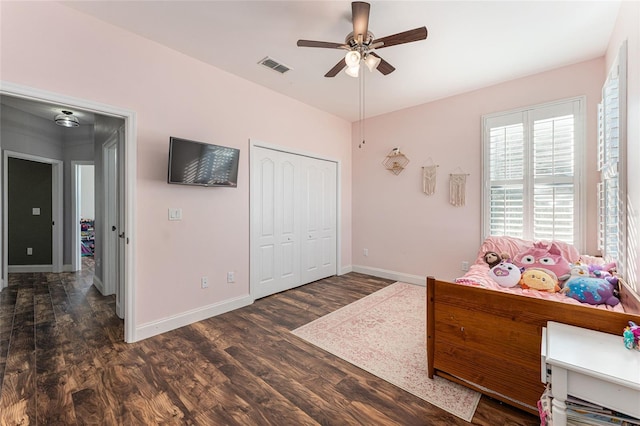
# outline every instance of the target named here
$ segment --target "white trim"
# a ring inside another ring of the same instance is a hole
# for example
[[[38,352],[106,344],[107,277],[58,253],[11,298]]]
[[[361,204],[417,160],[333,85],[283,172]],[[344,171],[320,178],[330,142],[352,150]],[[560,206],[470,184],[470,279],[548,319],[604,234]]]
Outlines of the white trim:
[[[415,275],[382,269],[358,265],[353,265],[352,268],[353,272],[355,272],[373,276],[381,278],[390,279],[411,284],[426,286],[426,276]]]
[[[98,276],[94,274],[93,280],[93,284],[98,290],[101,294],[104,294],[105,288],[104,290],[104,285],[103,283]]]
[[[3,221],[3,230],[2,234],[8,236],[8,162],[9,158],[15,158],[52,165],[52,221],[56,224],[52,228],[52,259],[51,269],[44,272],[62,272],[63,246],[63,230],[64,226],[63,215],[63,161],[59,160],[12,151],[5,150],[3,153],[3,205],[2,209]],[[8,238],[4,238],[2,248],[3,253],[2,262],[4,270],[3,277],[3,282],[8,283],[8,272],[15,272],[8,263]]]
[[[587,213],[586,188],[584,184],[586,172],[586,157],[585,146],[587,139],[587,101],[586,96],[582,95],[513,109],[505,111],[482,115],[482,155],[481,164],[483,172],[481,187],[481,239],[483,240],[490,235],[490,206],[488,202],[490,177],[489,162],[489,130],[488,121],[492,120],[494,125],[506,125],[513,122],[513,117],[522,115],[525,121],[524,125],[526,133],[530,127],[526,120],[531,120],[540,110],[554,108],[564,110],[570,103],[576,119],[575,126],[575,174],[572,180],[574,187],[575,206],[574,219],[577,224],[574,229],[574,239],[573,244],[581,253],[585,251],[586,243],[586,229]],[[532,202],[532,196],[526,191],[530,188],[525,185],[523,195],[525,212],[533,210],[527,207],[527,202]],[[524,238],[533,233],[532,224],[525,221]],[[531,176],[531,172],[527,168],[530,163],[524,163],[524,176]],[[525,136],[525,145],[530,140]],[[524,150],[528,152],[526,145]]]
[[[136,187],[137,153],[137,136],[136,113],[133,111],[96,102],[20,85],[0,80],[0,94],[39,101],[52,102],[72,108],[82,109],[99,114],[123,118],[125,122],[125,148],[124,156],[125,166],[120,175],[124,177],[125,185],[125,220],[124,227],[127,233],[127,243],[125,247],[125,293],[125,305],[124,338],[125,342],[134,342],[138,340],[136,333],[135,319],[136,295],[136,287],[134,279],[136,274],[135,249]]]
[[[48,273],[53,272],[53,266],[49,264],[50,265],[8,265],[8,273]]]
[[[62,269],[66,272],[73,272],[81,270],[81,250],[80,209],[80,190],[81,182],[79,172],[80,166],[86,165],[90,165],[94,166],[94,161],[71,161],[71,207],[72,215],[71,238],[71,252],[72,264],[66,266]],[[67,266],[70,266],[71,269],[67,269]]]
[[[344,266],[338,270],[338,275],[344,275],[348,273],[353,272],[353,266],[351,265],[346,265],[348,266]]]
[[[142,324],[136,328],[136,334],[138,341],[151,337],[195,323],[224,313],[250,305],[255,301],[249,296],[243,296],[230,299],[168,317],[158,320]]]

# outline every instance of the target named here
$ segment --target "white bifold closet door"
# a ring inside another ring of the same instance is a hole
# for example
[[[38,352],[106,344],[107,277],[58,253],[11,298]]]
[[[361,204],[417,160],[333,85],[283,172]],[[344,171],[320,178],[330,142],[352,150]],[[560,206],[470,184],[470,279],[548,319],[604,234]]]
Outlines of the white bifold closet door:
[[[262,297],[335,275],[337,271],[337,201],[337,166],[335,162],[254,146],[252,153],[251,187],[252,219],[251,242],[251,293],[256,298]]]

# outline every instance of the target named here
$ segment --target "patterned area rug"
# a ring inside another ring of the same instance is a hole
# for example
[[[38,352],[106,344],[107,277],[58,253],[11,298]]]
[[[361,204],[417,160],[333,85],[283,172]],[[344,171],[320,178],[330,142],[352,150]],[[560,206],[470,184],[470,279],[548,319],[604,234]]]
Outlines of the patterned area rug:
[[[398,282],[292,331],[292,333],[370,373],[387,381],[422,399],[467,421],[471,421],[480,399],[480,394],[467,388],[438,377],[432,380],[427,377],[426,343],[426,291],[424,287]]]

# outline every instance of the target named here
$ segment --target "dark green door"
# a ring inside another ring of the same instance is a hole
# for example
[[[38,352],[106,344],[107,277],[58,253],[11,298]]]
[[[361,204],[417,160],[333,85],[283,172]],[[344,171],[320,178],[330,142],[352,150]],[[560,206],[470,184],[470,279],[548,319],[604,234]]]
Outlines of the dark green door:
[[[8,265],[52,265],[52,164],[44,163],[9,157],[8,165]]]

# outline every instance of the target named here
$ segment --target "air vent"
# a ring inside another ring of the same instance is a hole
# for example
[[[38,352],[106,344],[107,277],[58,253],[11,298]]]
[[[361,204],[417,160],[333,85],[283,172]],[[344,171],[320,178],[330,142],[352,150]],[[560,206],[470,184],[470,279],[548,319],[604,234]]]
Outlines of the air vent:
[[[268,68],[283,74],[290,70],[291,68],[269,57],[266,57],[258,63]]]

